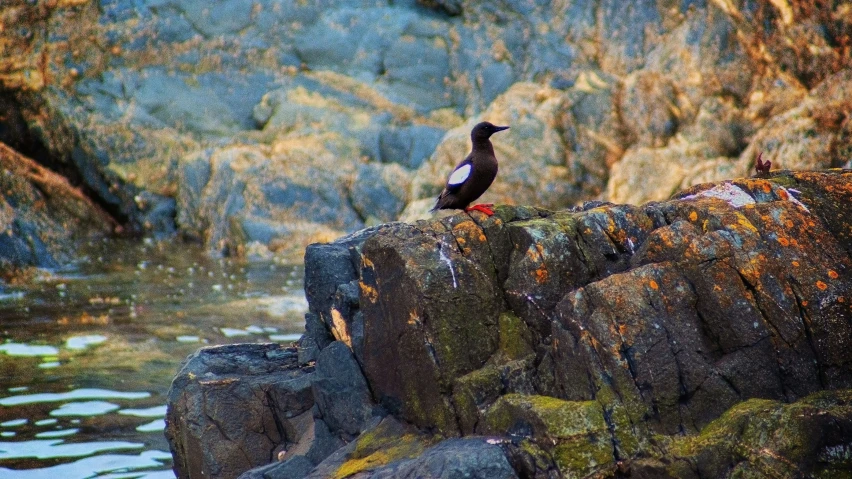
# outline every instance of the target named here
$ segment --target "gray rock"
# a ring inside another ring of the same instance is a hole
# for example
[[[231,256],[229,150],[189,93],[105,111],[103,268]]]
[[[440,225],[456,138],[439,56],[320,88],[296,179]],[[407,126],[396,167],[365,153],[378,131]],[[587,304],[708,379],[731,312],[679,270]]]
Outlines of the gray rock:
[[[384,478],[398,478],[469,479],[509,479],[518,477],[508,461],[500,446],[487,443],[485,439],[479,438],[455,438],[445,440],[425,451],[421,456],[398,467],[390,467],[372,471],[368,477],[375,479]]]
[[[258,468],[247,471],[240,475],[238,479],[301,479],[308,475],[315,466],[306,456],[297,456],[285,461],[277,462]]]
[[[332,433],[325,422],[321,419],[315,418],[314,425],[314,439],[306,455],[314,464],[319,464],[347,444],[337,435]]]
[[[368,423],[373,414],[374,407],[367,383],[360,368],[351,351],[343,342],[335,341],[321,351],[317,360],[316,372],[313,377],[313,392],[320,415],[331,431],[351,436],[359,434]]]
[[[350,198],[353,207],[367,223],[381,223],[396,220],[406,204],[409,179],[407,173],[397,164],[388,164],[367,163],[360,166],[351,189]]]
[[[243,344],[203,348],[189,357],[174,380],[169,392],[166,436],[173,454],[177,459],[174,464],[175,473],[182,478],[233,478],[245,471],[271,462],[278,447],[299,441],[304,425],[303,415],[313,407],[311,384],[311,368],[299,368],[296,350],[275,344]]]
[[[419,168],[422,164],[433,152],[447,130],[425,125],[414,125],[406,127],[391,127],[383,128],[379,135],[380,160],[385,163],[398,163],[407,168],[414,169]]]

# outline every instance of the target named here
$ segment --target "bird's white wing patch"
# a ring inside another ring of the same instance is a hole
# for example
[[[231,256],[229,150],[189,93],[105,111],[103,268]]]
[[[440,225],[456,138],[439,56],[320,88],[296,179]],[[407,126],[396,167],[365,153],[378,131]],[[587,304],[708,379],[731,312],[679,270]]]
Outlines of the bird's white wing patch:
[[[453,172],[450,176],[448,181],[448,185],[458,185],[464,182],[470,176],[471,168],[471,164],[465,164],[460,167]]]

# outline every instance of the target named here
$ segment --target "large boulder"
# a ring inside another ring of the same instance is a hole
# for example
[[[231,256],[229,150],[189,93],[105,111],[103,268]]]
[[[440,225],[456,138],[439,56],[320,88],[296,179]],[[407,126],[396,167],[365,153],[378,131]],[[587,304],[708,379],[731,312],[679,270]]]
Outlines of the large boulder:
[[[705,459],[718,453],[749,471],[750,451],[765,448],[780,456],[766,467],[827,474],[849,465],[832,451],[841,445],[851,417],[843,399],[852,385],[849,325],[852,309],[851,171],[822,172],[781,172],[764,179],[741,179],[695,186],[669,201],[636,206],[593,203],[579,209],[558,211],[500,206],[494,216],[460,214],[414,224],[390,223],[334,243],[311,246],[306,267],[312,309],[326,327],[310,329],[305,339],[315,346],[346,335],[368,383],[374,400],[395,416],[444,437],[482,435],[496,438],[516,473],[527,476],[610,474],[631,470],[643,477],[681,477],[687,468],[711,471],[699,477],[729,477],[729,470]],[[836,420],[833,432],[803,450],[792,446],[799,434],[808,434]],[[384,478],[386,463],[359,463],[358,471]],[[739,439],[725,432],[734,418],[751,432]],[[351,448],[316,471],[339,471]],[[834,417],[820,421],[775,419],[797,415]],[[760,412],[750,420],[750,408]]]
[[[286,451],[300,442],[309,430],[314,399],[311,387],[311,367],[299,367],[296,350],[275,344],[247,344],[204,348],[189,357],[174,380],[169,394],[166,435],[173,454],[177,459],[174,464],[175,473],[181,478],[232,478],[251,468],[265,465],[277,458],[279,452]]]

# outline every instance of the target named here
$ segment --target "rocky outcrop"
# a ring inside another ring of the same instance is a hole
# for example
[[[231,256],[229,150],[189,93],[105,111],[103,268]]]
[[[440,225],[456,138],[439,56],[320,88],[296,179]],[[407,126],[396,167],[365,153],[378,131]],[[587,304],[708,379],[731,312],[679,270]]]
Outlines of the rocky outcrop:
[[[117,225],[102,209],[60,175],[19,154],[0,142],[0,233],[0,268],[2,279],[8,279],[23,267],[55,267],[74,258],[75,251],[83,241],[111,234]]]
[[[217,253],[300,258],[305,245],[394,219],[421,217],[452,166],[466,153],[469,127],[483,118],[513,125],[496,143],[502,172],[485,201],[561,209],[592,199],[636,203],[662,199],[689,185],[747,175],[758,152],[781,168],[836,168],[849,162],[850,13],[843,2],[695,2],[587,0],[560,3],[367,0],[347,3],[264,0],[227,0],[213,8],[196,0],[142,0],[134,2],[79,0],[36,2],[9,0],[0,5],[0,17],[9,27],[0,32],[0,103],[7,113],[0,122],[0,140],[69,177],[128,230],[163,236],[177,233],[201,241]]]
[[[167,436],[174,456],[181,459],[173,466],[178,477],[235,477],[253,467],[271,462],[277,455],[303,440],[312,420],[311,409],[314,405],[310,376],[312,368],[299,368],[296,351],[272,343],[213,347],[200,350],[188,359],[174,380],[169,397]]]
[[[775,172],[767,178],[748,178],[696,186],[667,201],[638,206],[589,203],[573,210],[551,211],[528,207],[497,206],[494,217],[461,213],[415,223],[389,223],[328,243],[311,245],[306,252],[306,289],[310,308],[298,358],[304,364],[317,364],[313,376],[316,422],[343,447],[322,457],[301,454],[316,464],[307,477],[457,477],[451,470],[474,477],[740,477],[829,477],[852,466],[845,451],[852,433],[852,414],[848,397],[852,388],[852,208],[852,170],[821,172]],[[287,453],[286,460],[268,468],[307,464]]]

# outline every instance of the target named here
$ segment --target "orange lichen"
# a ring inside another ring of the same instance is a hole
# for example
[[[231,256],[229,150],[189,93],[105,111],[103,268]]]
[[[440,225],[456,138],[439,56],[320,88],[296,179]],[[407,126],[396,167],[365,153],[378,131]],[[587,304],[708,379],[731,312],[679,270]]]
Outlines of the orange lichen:
[[[548,280],[549,274],[544,264],[543,264],[537,268],[534,273],[536,278],[536,282],[539,284],[543,284]]]
[[[653,289],[658,291],[659,287],[658,283],[654,280],[650,280],[649,286]]]
[[[789,246],[790,242],[790,241],[783,237],[780,237],[776,240],[783,246]]]
[[[762,190],[766,193],[770,193],[771,191],[771,187],[769,183],[768,182],[764,182],[762,185]]]
[[[800,265],[801,264],[797,261],[792,261],[792,265],[796,267],[799,267]]]
[[[697,212],[693,211],[691,213],[690,211],[689,217],[690,221],[697,221],[698,217],[698,216]]]
[[[839,275],[838,274],[837,272],[833,270],[829,270],[828,272],[828,276],[832,279],[837,279]]]
[[[817,288],[818,288],[821,290],[826,290],[828,286],[827,285],[827,284],[822,281],[817,281],[816,284]]]
[[[369,285],[368,285],[362,281],[359,281],[359,286],[362,294],[372,303],[376,303],[378,297],[378,293],[376,289]]]

